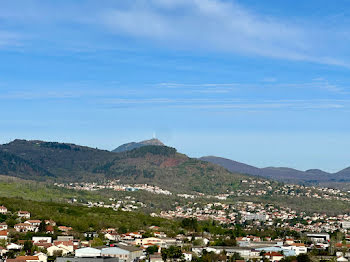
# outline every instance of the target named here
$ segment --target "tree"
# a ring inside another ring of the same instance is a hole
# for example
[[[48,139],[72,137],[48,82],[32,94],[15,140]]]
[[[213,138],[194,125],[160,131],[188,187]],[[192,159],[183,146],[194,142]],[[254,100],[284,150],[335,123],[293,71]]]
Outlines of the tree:
[[[23,246],[23,250],[27,253],[25,254],[31,254],[33,246],[33,243],[30,241],[25,241]]]
[[[146,251],[147,255],[150,255],[156,253],[158,251],[159,247],[155,245],[147,247]]]
[[[42,220],[40,224],[38,230],[39,228],[39,232],[46,232],[46,225],[45,220]]]
[[[98,239],[97,237],[93,239],[91,245],[92,247],[103,246],[103,242],[99,237]]]
[[[306,254],[301,254],[297,256],[297,262],[309,262],[311,261],[308,255]]]
[[[185,229],[194,231],[198,231],[198,221],[196,219],[192,218],[186,218],[181,221],[181,227],[185,228]]]
[[[162,258],[165,262],[167,259],[171,259],[172,261],[177,259],[181,259],[183,256],[181,249],[181,247],[173,246],[171,246],[167,249],[162,249],[161,253],[162,257]]]

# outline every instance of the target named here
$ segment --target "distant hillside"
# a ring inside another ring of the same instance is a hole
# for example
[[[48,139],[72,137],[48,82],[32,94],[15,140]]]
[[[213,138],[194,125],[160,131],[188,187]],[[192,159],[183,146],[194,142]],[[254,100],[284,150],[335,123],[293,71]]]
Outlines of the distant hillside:
[[[112,152],[116,152],[116,153],[133,150],[134,149],[149,145],[158,146],[165,146],[160,140],[153,138],[155,139],[146,140],[139,142],[132,142],[124,144],[113,150]]]
[[[347,168],[346,168],[334,174],[336,177],[337,181],[342,182],[349,181],[350,179],[350,167],[349,167]]]
[[[201,157],[200,160],[210,162],[221,166],[232,172],[232,170],[236,170],[234,172],[240,173],[243,174],[248,174],[256,176],[260,176],[261,174],[261,169],[242,163],[232,160],[224,158],[213,156],[204,156],[206,157]]]
[[[42,168],[20,157],[10,153],[2,151],[0,151],[0,175],[4,175],[15,176],[20,178],[40,180],[45,180],[45,178],[51,178],[55,176],[43,168]]]
[[[320,183],[326,185],[330,183],[337,182],[350,182],[350,167],[336,173],[328,173],[324,171],[317,169],[311,169],[306,171],[302,171],[290,168],[284,167],[275,167],[259,168],[235,161],[229,159],[218,157],[210,156],[200,158],[201,160],[216,164],[221,166],[232,172],[253,175],[281,181],[285,182],[294,183],[318,184]]]
[[[190,158],[185,155],[176,152],[176,149],[164,146],[147,145],[128,151],[117,153],[72,144],[38,141],[17,140],[0,146],[2,169],[5,170],[4,175],[16,176],[27,179],[65,181],[69,182],[78,181],[94,181],[104,179],[118,179],[122,182],[129,183],[147,183],[157,185],[172,191],[183,192],[191,192],[195,191],[208,193],[223,192],[237,186],[244,175],[230,173],[226,169],[210,163]],[[30,173],[21,172],[22,162],[32,169]],[[7,161],[6,155],[12,155],[16,160]],[[5,171],[8,169],[13,171]]]

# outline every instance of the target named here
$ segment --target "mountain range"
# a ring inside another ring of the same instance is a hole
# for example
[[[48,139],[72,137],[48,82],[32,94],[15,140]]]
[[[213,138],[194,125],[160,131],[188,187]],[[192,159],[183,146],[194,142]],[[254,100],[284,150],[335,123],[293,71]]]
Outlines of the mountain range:
[[[336,173],[330,173],[317,169],[302,171],[285,167],[272,167],[260,168],[220,157],[209,156],[196,159],[177,152],[175,148],[168,147],[156,138],[139,142],[133,142],[121,145],[112,151],[103,150],[67,143],[49,142],[37,140],[30,141],[17,139],[7,144],[0,145],[0,175],[13,176],[24,179],[44,181],[70,182],[93,181],[98,181],[106,179],[116,179],[126,183],[147,183],[157,185],[163,188],[184,192],[201,192],[205,193],[224,192],[239,184],[241,179],[255,176],[289,183],[330,185],[335,183],[344,184],[350,183],[350,167]]]
[[[212,156],[200,157],[200,160],[206,161],[215,164],[219,165],[225,168],[231,172],[246,174],[282,181],[284,182],[312,184],[342,182],[350,182],[350,167],[342,170],[336,173],[330,173],[323,171],[319,169],[312,169],[304,171],[286,167],[272,167],[260,168],[249,165],[232,160],[220,157]]]
[[[212,193],[225,192],[235,186],[239,185],[240,181],[248,176],[229,172],[225,168],[178,153],[176,149],[162,145],[153,145],[160,142],[153,140],[148,142],[142,141],[143,146],[118,153],[79,145],[35,140],[30,141],[17,139],[7,144],[0,145],[0,175],[13,176],[24,179],[59,182],[68,182],[99,181],[107,179],[116,179],[124,183],[146,183],[156,185],[174,192],[193,192]]]

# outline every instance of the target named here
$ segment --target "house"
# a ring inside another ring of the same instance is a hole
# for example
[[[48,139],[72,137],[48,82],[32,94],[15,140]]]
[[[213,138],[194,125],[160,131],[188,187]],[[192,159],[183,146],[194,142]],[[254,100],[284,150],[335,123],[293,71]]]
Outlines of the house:
[[[32,225],[36,227],[39,227],[41,223],[41,221],[39,220],[28,220],[23,223],[26,223]]]
[[[51,243],[41,242],[41,241],[37,243],[34,244],[40,249],[38,250],[43,250],[47,249],[46,250],[50,247],[54,245]]]
[[[17,214],[18,217],[21,218],[29,219],[31,215],[28,211],[18,211]]]
[[[85,232],[84,235],[85,239],[86,238],[92,239],[97,237],[100,235],[96,232]]]
[[[61,244],[57,246],[55,245],[53,245],[47,248],[47,255],[52,256],[56,254],[60,254],[64,256],[70,253],[71,253],[70,248],[69,248],[66,246],[62,244]]]
[[[56,222],[52,220],[45,220],[45,224],[47,225],[56,226]]]
[[[36,253],[35,256],[37,256],[39,260],[39,262],[47,262],[47,260],[48,256],[44,253],[40,252],[41,253]]]
[[[294,239],[288,238],[285,240],[285,244],[290,245],[294,243]]]
[[[70,252],[68,253],[73,253],[75,248],[74,249],[74,244],[72,240],[68,241],[57,241],[57,240],[53,242],[53,245],[58,247],[62,247],[68,250]]]
[[[100,257],[101,255],[101,250],[94,248],[88,247],[84,247],[86,248],[81,248],[76,250],[75,253],[75,257]]]
[[[132,232],[128,234],[134,238],[134,239],[138,238],[142,238],[142,234],[138,232]]]
[[[1,231],[0,232],[0,240],[7,240],[8,238],[8,231],[7,230],[3,230]]]
[[[2,222],[1,224],[0,222],[0,230],[7,230],[8,228],[8,224],[7,226],[6,222]]]
[[[41,237],[35,236],[31,238],[33,239],[32,240],[34,244],[42,242],[40,243],[51,243],[52,241],[52,237]]]
[[[68,232],[72,230],[72,227],[63,226],[59,226],[58,229],[63,232]]]
[[[47,225],[46,228],[46,233],[49,234],[54,234],[54,227],[51,225]]]
[[[191,252],[185,252],[187,251],[183,252],[184,260],[187,261],[192,261],[193,255]]]
[[[9,251],[7,249],[0,246],[0,256],[2,257]]]
[[[22,249],[22,246],[20,245],[18,245],[14,243],[10,243],[7,247],[6,246],[7,250],[18,250]]]
[[[129,256],[131,260],[132,261],[136,261],[140,260],[140,259],[144,254],[142,249],[134,246],[128,245],[119,245],[118,247],[129,252]]]
[[[291,245],[291,249],[295,251],[296,256],[298,256],[300,254],[306,254],[307,252],[307,246],[306,248],[305,244],[301,243],[294,243]]]
[[[14,229],[18,232],[36,232],[38,229],[38,227],[32,225],[27,223],[20,223],[15,225],[14,224]]]
[[[154,236],[157,237],[164,238],[168,236],[163,232],[154,232]]]
[[[107,239],[113,241],[119,241],[120,239],[120,238],[119,234],[118,234],[114,232],[109,232],[111,233],[107,233],[103,236]]]
[[[71,241],[75,238],[72,236],[58,236],[57,239],[57,241]]]
[[[180,240],[178,240],[174,238],[161,238],[162,243],[161,244],[160,246],[166,248],[170,247],[171,246],[177,246],[182,245],[182,241]]]
[[[280,253],[276,252],[267,252],[269,253],[265,253],[265,257],[269,259],[269,260],[274,262],[277,261],[281,261],[279,260],[283,259],[284,256]]]
[[[112,247],[104,248],[101,251],[101,256],[104,257],[112,257],[119,258],[120,261],[130,262],[131,261],[138,261],[143,255],[143,250],[139,248],[133,246],[125,245],[120,245],[116,247]]]
[[[0,206],[0,214],[6,214],[8,211],[6,207],[4,206]]]
[[[146,246],[155,245],[162,246],[163,242],[164,243],[162,239],[153,237],[148,237],[150,238],[136,239],[135,241],[135,245],[140,246]]]

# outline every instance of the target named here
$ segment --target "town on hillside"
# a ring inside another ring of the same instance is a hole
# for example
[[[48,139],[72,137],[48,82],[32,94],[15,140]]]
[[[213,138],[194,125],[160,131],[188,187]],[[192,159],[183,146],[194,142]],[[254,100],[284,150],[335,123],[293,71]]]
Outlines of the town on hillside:
[[[350,216],[344,215],[329,217],[324,214],[315,214],[311,216],[300,214],[288,208],[278,208],[271,205],[256,204],[252,202],[238,202],[236,206],[231,206],[217,202],[198,209],[197,205],[187,206],[179,206],[173,211],[161,212],[160,215],[169,219],[180,219],[180,224],[183,230],[176,235],[169,233],[156,225],[134,232],[121,232],[121,228],[102,228],[98,231],[80,232],[68,224],[62,225],[51,219],[42,219],[36,215],[24,210],[9,211],[5,205],[0,206],[0,216],[2,221],[8,221],[0,223],[0,252],[1,260],[5,262],[46,262],[50,261],[67,262],[88,262],[175,261],[282,261],[333,261],[346,262],[350,257]],[[221,230],[207,230],[201,231],[197,230],[201,221],[211,221],[208,226],[220,225]],[[258,231],[264,227],[275,228],[275,230]]]

